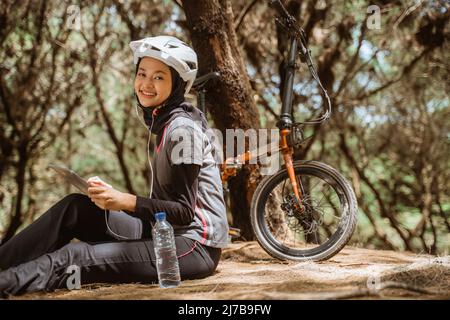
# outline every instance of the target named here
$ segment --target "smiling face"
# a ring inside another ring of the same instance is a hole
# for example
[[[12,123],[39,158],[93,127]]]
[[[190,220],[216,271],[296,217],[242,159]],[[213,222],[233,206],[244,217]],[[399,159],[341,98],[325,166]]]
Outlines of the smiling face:
[[[144,57],[140,62],[138,71],[135,79],[134,88],[140,102],[143,107],[155,107],[160,105],[170,96],[172,89],[172,76],[169,67],[162,62],[156,59],[148,57]]]

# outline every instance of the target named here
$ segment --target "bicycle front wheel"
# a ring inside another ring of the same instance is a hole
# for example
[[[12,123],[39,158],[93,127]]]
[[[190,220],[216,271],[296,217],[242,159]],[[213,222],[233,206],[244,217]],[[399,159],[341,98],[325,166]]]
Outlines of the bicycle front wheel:
[[[282,169],[274,175],[264,178],[256,190],[252,200],[251,211],[251,221],[254,232],[259,243],[273,257],[284,260],[306,261],[311,260],[317,261],[328,259],[340,251],[350,239],[356,226],[357,216],[357,202],[353,189],[347,180],[335,169],[325,164],[314,161],[296,161],[293,166],[302,196],[303,210],[300,210],[286,169]]]

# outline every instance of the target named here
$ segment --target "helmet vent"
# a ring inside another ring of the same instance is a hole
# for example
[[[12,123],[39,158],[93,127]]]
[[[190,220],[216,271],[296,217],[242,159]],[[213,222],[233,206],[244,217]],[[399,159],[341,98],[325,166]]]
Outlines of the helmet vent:
[[[187,65],[188,65],[191,70],[194,69],[196,69],[196,64],[192,62],[185,61]]]

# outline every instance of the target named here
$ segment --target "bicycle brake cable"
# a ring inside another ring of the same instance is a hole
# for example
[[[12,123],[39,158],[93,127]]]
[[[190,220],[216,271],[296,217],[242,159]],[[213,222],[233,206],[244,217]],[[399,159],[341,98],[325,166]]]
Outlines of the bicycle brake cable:
[[[283,23],[280,18],[276,18],[276,20],[282,27],[286,29],[291,36],[293,36],[299,40],[300,48],[299,52],[300,60],[306,63],[313,79],[317,82],[325,98],[327,105],[324,115],[323,113],[319,118],[310,120],[304,122],[300,122],[294,123],[294,127],[295,126],[306,124],[318,124],[323,122],[329,119],[331,114],[331,103],[330,98],[327,91],[323,86],[317,73],[316,69],[312,60],[311,53],[307,46],[306,36],[304,30],[297,23],[296,19],[290,15],[284,7],[282,7],[283,15],[282,19],[285,21]]]

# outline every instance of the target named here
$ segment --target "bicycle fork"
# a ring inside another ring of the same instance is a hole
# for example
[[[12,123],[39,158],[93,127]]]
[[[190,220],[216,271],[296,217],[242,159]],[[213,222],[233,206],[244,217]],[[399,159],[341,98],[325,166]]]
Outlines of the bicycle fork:
[[[298,203],[300,212],[302,213],[306,210],[302,202],[302,192],[298,183],[293,164],[293,149],[288,145],[287,141],[287,137],[291,131],[288,129],[282,129],[281,132],[280,150],[282,152],[285,165],[294,194]]]

